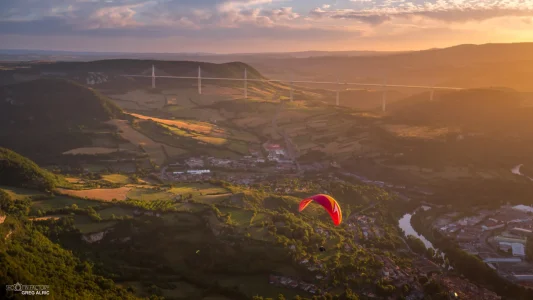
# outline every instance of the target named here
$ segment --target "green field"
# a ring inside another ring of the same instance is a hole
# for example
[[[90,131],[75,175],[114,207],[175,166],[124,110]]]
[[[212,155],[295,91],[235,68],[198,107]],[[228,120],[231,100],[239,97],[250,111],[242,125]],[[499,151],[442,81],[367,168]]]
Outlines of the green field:
[[[269,281],[268,275],[264,275],[236,276],[221,276],[217,278],[217,279],[222,286],[231,287],[236,286],[244,293],[251,297],[256,295],[260,295],[266,297],[276,297],[280,294],[283,294],[287,299],[291,299],[297,295],[303,295],[307,294],[303,291],[299,291],[294,289],[279,287],[270,284]]]
[[[74,225],[76,228],[80,230],[80,232],[84,234],[98,232],[110,227],[114,226],[117,222],[113,221],[109,221],[95,222],[91,220],[88,216],[84,216],[76,215],[74,218]]]
[[[253,213],[253,211],[230,207],[218,207],[221,212],[227,214],[231,214],[231,220],[237,224],[238,226],[242,226],[244,227],[249,226]]]
[[[224,144],[225,147],[233,151],[237,152],[241,154],[246,155],[249,153],[248,149],[248,145],[246,142],[238,141],[226,141],[228,142]]]
[[[266,228],[252,227],[248,227],[246,232],[250,234],[250,238],[257,240],[263,241],[267,241],[271,242],[274,241],[274,237],[270,234]]]
[[[172,194],[168,192],[149,189],[139,188],[135,188],[128,192],[127,196],[130,200],[131,199],[146,201],[167,200],[171,200],[174,198]]]
[[[162,217],[163,219],[170,224],[172,224],[172,226],[189,228],[190,227],[194,228],[195,227],[199,225],[203,222],[199,217],[193,214],[189,213],[177,212],[179,213],[163,214]]]
[[[228,199],[233,194],[229,193],[224,194],[210,195],[194,196],[193,198],[196,202],[208,204],[219,204],[223,202]]]
[[[57,209],[63,208],[67,206],[70,207],[75,204],[80,208],[84,208],[92,206],[98,206],[100,203],[97,201],[89,200],[74,198],[66,196],[57,196],[51,199],[37,200],[33,201],[30,213],[33,214],[37,213],[38,209],[44,212]]]
[[[0,186],[0,190],[1,189],[7,192],[12,198],[16,200],[20,200],[27,199],[33,196],[40,196],[47,195],[44,193],[39,191],[21,188],[18,188],[6,186]]]
[[[192,194],[193,197],[197,196],[201,196],[200,193],[204,196],[206,195],[210,195],[225,194],[229,192],[228,190],[221,187],[215,186],[208,183],[196,183],[192,184],[181,184],[171,188],[168,192],[177,195],[185,195]]]
[[[107,208],[97,211],[97,212],[103,220],[104,219],[108,219],[112,217],[113,214],[117,217],[128,216],[133,216],[133,209],[124,208],[122,207],[114,206],[112,207]]]
[[[262,224],[260,223],[269,219],[269,215],[264,213],[258,213],[253,219],[252,221],[251,219],[251,224],[253,225],[257,225]]]
[[[86,164],[82,166],[84,167],[83,168],[88,171],[94,173],[102,172],[106,170],[107,168],[108,167],[104,165],[90,164]]]
[[[131,182],[128,176],[120,174],[108,174],[106,175],[102,175],[102,179],[109,182],[113,183],[122,184],[126,184],[131,183]]]
[[[203,211],[207,209],[207,206],[203,204],[197,203],[177,203],[177,204],[173,206],[179,211],[184,212],[199,212]]]

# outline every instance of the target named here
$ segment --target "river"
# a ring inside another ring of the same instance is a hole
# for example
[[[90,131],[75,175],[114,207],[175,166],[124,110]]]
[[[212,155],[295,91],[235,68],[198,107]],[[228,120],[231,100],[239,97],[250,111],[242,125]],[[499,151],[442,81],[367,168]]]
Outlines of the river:
[[[411,224],[411,218],[414,213],[419,209],[416,209],[415,212],[406,214],[399,220],[399,227],[405,232],[405,236],[407,236],[411,235],[416,237],[421,240],[428,249],[430,248],[437,249],[432,245],[433,244],[429,241],[423,236],[417,233]],[[422,209],[427,210],[431,208],[426,206],[421,206]]]
[[[533,181],[533,178],[528,177],[521,173],[520,170],[520,169],[523,165],[524,164],[520,164],[513,168],[511,170],[512,173],[517,175],[524,176],[528,178]]]

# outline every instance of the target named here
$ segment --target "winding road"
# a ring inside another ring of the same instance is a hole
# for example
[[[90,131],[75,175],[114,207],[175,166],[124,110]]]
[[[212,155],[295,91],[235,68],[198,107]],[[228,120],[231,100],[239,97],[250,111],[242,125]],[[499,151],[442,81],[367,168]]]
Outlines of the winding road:
[[[299,176],[302,172],[300,165],[296,158],[294,146],[289,136],[283,131],[278,128],[277,123],[278,116],[282,110],[284,106],[284,102],[281,102],[276,111],[272,120],[272,126],[273,128],[276,133],[284,138],[284,140],[289,158],[295,163],[298,171]]]

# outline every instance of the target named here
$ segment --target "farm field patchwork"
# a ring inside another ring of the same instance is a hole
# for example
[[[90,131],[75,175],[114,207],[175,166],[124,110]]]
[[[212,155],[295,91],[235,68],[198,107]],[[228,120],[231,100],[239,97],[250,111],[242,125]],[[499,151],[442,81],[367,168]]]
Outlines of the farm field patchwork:
[[[387,124],[389,125],[382,125],[383,129],[397,137],[403,138],[422,139],[432,140],[445,138],[447,134],[455,131],[449,128],[444,127],[440,128],[434,128],[422,126],[396,125]]]
[[[181,149],[172,147],[158,143],[147,137],[141,133],[132,128],[128,122],[124,120],[112,120],[107,122],[114,125],[119,129],[119,130],[122,137],[130,142],[135,145],[142,146],[150,157],[156,162],[156,164],[160,165],[166,160],[166,156],[161,146],[165,146],[168,152],[170,152],[174,154],[179,153],[181,154],[187,152]]]
[[[167,191],[154,189],[142,188],[133,188],[127,193],[127,197],[128,199],[132,199],[144,201],[169,200],[172,200],[175,196],[171,193]]]
[[[101,176],[103,180],[113,183],[124,184],[132,183],[129,177],[125,175],[119,174],[105,174]]]
[[[114,221],[106,221],[96,222],[92,220],[87,216],[83,215],[77,215],[75,216],[74,217],[74,226],[78,229],[79,229],[82,234],[99,232],[113,226],[118,222]]]
[[[110,219],[113,215],[117,217],[129,216],[133,216],[133,210],[135,209],[130,208],[126,208],[115,206],[111,207],[105,208],[96,212],[100,215],[101,219]]]
[[[134,91],[130,91],[124,94],[118,95],[111,95],[110,97],[113,99],[123,100],[123,102],[132,101],[130,102],[136,103],[139,107],[148,108],[146,109],[160,108],[164,106],[165,102],[165,95],[151,93],[141,90],[136,90]]]
[[[119,187],[121,188],[103,189],[98,189],[76,190],[72,190],[60,188],[56,190],[62,194],[69,195],[71,196],[90,199],[104,201],[111,201],[115,199],[118,201],[122,201],[127,199],[127,195],[131,188],[132,187]]]
[[[193,121],[174,120],[164,119],[153,117],[132,113],[130,114],[138,119],[147,120],[152,120],[158,123],[168,125],[182,129],[186,129],[192,131],[206,134],[213,133],[222,134],[225,132],[221,129],[216,127],[211,124],[203,122]]]
[[[21,188],[12,187],[8,186],[0,186],[0,190],[1,189],[8,193],[12,198],[16,200],[20,200],[29,199],[30,197],[39,196],[43,196],[47,195],[45,193],[33,190]]]
[[[72,149],[63,153],[63,154],[68,155],[91,155],[108,154],[113,153],[118,151],[122,151],[122,150],[115,148],[95,147],[82,147],[84,148],[80,148]]]
[[[70,207],[74,204],[80,208],[84,208],[92,206],[98,206],[99,204],[98,202],[94,201],[75,198],[63,196],[58,196],[48,199],[36,200],[32,201],[32,205],[31,208],[30,213],[34,214],[38,212],[39,210],[44,212],[61,208]]]

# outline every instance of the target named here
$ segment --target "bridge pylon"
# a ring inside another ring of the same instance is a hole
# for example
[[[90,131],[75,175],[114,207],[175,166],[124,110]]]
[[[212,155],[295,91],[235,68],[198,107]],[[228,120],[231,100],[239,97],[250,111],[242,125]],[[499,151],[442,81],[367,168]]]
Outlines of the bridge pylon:
[[[201,66],[199,66],[198,69],[198,93],[201,94],[202,94],[202,90],[201,75]]]
[[[382,111],[385,112],[386,112],[386,105],[387,87],[387,79],[385,78],[383,86],[382,97]]]
[[[244,72],[244,98],[247,99],[247,70],[245,67]]]
[[[155,67],[156,66],[152,65],[152,87],[154,90],[156,86],[155,83]]]

